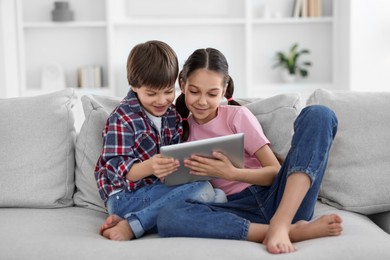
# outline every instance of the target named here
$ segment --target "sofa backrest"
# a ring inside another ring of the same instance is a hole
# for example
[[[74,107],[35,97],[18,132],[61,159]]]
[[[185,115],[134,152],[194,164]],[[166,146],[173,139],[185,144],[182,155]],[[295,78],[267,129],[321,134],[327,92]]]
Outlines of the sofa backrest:
[[[357,212],[363,214],[375,214],[390,211],[390,194],[388,186],[390,181],[390,92],[375,92],[332,91],[320,89],[315,91],[308,99],[307,105],[319,104],[327,106],[335,112],[338,118],[339,125],[329,158],[328,167],[321,188],[320,197],[323,202],[341,209]]]
[[[74,126],[74,116],[71,109],[75,103],[76,97],[73,89],[66,89],[61,91],[40,96],[5,99],[0,99],[0,166],[0,207],[17,207],[50,208],[65,207],[73,205],[74,181],[74,168],[75,164],[74,153],[76,134]]]

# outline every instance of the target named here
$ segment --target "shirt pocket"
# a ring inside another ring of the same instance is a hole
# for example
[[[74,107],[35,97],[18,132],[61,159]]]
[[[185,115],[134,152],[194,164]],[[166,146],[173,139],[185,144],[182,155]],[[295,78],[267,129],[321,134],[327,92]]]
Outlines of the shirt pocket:
[[[145,131],[143,132],[138,134],[138,138],[135,141],[134,148],[138,155],[144,159],[149,159],[147,158],[151,157],[157,153],[157,144],[158,140],[154,133],[153,133],[149,131]]]

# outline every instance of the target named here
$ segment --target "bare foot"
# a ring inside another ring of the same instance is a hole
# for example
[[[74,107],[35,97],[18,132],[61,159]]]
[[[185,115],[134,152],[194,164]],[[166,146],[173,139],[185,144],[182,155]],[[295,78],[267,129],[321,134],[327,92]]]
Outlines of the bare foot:
[[[264,240],[263,243],[265,245],[268,252],[273,254],[290,253],[296,251],[296,248],[293,246],[289,237],[290,227],[290,225],[286,225],[279,223],[276,222],[275,224],[270,224]]]
[[[310,222],[304,221],[299,221],[290,228],[284,226],[284,225],[277,223],[274,225],[270,224],[270,225],[265,238],[263,242],[266,246],[268,252],[275,254],[286,253],[290,253],[296,251],[296,248],[291,243],[315,238],[330,236],[337,236],[341,234],[342,230],[342,218],[334,213],[329,215],[325,215],[315,220]]]
[[[121,241],[125,241],[130,240],[134,237],[134,235],[129,224],[128,224],[127,220],[123,219],[120,220],[120,221],[116,223],[117,224],[113,226],[104,230],[102,233],[103,236],[111,240]]]
[[[310,222],[304,221],[298,221],[292,228],[290,232],[290,237],[291,241],[296,242],[304,240],[322,237],[329,236],[336,236],[340,235],[342,231],[342,227],[341,225],[342,221],[341,217],[335,214],[331,214],[329,215],[324,215],[319,218],[314,220]]]
[[[110,215],[106,220],[104,224],[100,227],[99,232],[102,235],[105,230],[112,227],[116,225],[122,220],[123,220],[122,218],[116,215]]]

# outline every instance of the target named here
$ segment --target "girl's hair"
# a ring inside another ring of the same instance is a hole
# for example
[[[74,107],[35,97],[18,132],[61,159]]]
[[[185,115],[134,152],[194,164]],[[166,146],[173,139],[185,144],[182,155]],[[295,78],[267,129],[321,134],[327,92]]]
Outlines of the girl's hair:
[[[226,87],[225,92],[225,97],[228,101],[228,105],[241,105],[233,99],[234,88],[234,84],[233,79],[229,76],[229,72],[228,63],[225,57],[219,50],[212,48],[208,48],[206,49],[198,49],[190,55],[184,64],[182,70],[179,74],[179,84],[181,80],[185,83],[190,75],[195,71],[199,69],[205,69],[219,73],[223,76],[223,83]],[[182,92],[176,100],[176,107],[181,117],[186,119],[189,115],[189,111],[185,103],[185,96]],[[189,135],[189,126],[187,120],[183,120],[183,140],[186,141]]]
[[[170,86],[174,86],[175,82],[177,78],[179,69],[177,56],[173,49],[166,43],[159,41],[147,41],[147,42],[136,45],[131,51],[128,57],[127,64],[127,77],[129,85],[138,88],[144,85],[152,88],[161,89]]]

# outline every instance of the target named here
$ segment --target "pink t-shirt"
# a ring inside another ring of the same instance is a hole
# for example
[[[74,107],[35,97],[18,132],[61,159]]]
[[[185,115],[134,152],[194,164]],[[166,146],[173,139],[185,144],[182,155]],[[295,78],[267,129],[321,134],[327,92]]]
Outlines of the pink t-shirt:
[[[234,106],[220,105],[218,109],[217,117],[204,124],[200,125],[190,116],[188,120],[190,128],[190,135],[187,141],[192,141],[238,133],[244,133],[245,163],[245,168],[257,168],[261,167],[260,163],[255,156],[255,152],[265,145],[270,143],[264,134],[261,126],[256,118],[246,107],[240,106]],[[221,179],[216,179],[211,181],[212,185],[216,188],[222,189],[227,195],[236,194],[252,184],[234,181],[229,181]]]

